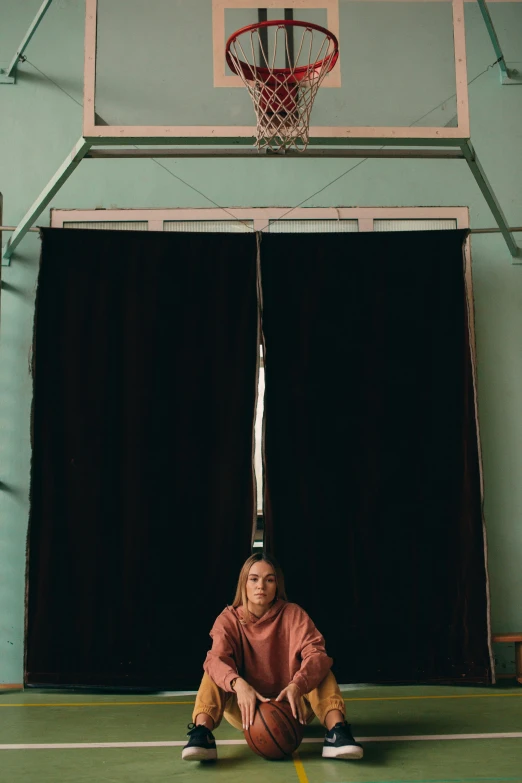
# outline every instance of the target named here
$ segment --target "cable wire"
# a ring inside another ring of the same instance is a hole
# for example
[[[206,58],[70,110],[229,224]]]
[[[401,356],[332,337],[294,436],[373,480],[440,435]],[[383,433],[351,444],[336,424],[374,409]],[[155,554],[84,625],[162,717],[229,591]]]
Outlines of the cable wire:
[[[291,213],[334,184],[356,168],[369,160],[369,158],[363,158],[362,160],[342,173],[323,187],[293,207],[278,218],[270,223],[278,222]],[[456,97],[456,93],[454,93],[425,114],[413,121],[408,127],[411,127],[434,111],[452,98]],[[483,70],[467,83],[469,86],[480,77],[486,73],[498,63],[498,59],[496,61]],[[385,149],[387,145],[383,145],[378,149]],[[262,230],[265,231],[269,225]]]
[[[180,182],[204,198],[219,209],[223,210],[227,214],[235,220],[242,223],[251,231],[255,233],[255,229],[246,222],[240,219],[225,207],[219,204],[200,190],[176,174],[170,169],[165,166],[155,158],[151,158],[151,160]],[[265,227],[262,231],[266,231],[272,223],[278,222],[334,184],[361,165],[370,159],[364,158],[357,163],[346,170],[322,187],[281,215]],[[34,64],[24,56],[21,56],[19,61],[28,63],[51,83],[60,90],[78,105],[83,108],[83,104],[78,101],[69,93]],[[412,127],[441,106],[456,96],[456,92],[420,117],[413,121],[408,127]],[[496,65],[499,61],[498,59],[489,65],[466,84],[470,85]],[[385,149],[387,145],[383,145],[378,149]]]
[[[30,65],[56,87],[83,109],[83,104],[77,100],[61,86],[42,71],[33,63],[26,58],[23,54],[20,58],[20,61],[25,63],[26,62]]]
[[[249,230],[254,231],[253,227],[243,220],[241,220],[226,208],[216,202],[204,193],[177,175],[161,163],[155,158],[149,158],[154,162],[183,184],[197,193],[218,208],[224,211],[235,220],[244,224]],[[21,55],[20,62],[26,62],[30,65],[52,84],[71,99],[79,106],[83,109],[83,104],[77,100],[61,86],[25,57]],[[137,150],[138,148],[136,145],[134,145]]]

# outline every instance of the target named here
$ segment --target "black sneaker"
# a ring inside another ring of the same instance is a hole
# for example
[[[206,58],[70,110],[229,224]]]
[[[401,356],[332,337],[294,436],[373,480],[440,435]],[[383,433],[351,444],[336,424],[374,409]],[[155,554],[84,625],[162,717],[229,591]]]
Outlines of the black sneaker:
[[[210,761],[217,760],[217,752],[215,739],[210,729],[202,725],[196,726],[192,723],[187,725],[190,730],[188,733],[189,741],[187,745],[183,748],[182,755],[182,760],[199,761]]]
[[[351,728],[350,724],[338,722],[326,733],[323,746],[322,755],[325,758],[338,759],[358,759],[362,758],[364,752],[362,746],[354,740],[351,732]]]

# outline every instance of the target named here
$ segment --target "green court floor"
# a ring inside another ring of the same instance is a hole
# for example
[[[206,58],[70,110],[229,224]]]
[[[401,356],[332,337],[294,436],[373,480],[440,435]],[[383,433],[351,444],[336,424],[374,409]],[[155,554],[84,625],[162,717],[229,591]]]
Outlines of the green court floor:
[[[355,734],[365,744],[365,757],[362,761],[346,762],[321,759],[322,728],[316,723],[307,727],[305,739],[293,761],[267,762],[252,754],[240,734],[225,723],[217,730],[219,762],[210,765],[182,762],[180,756],[194,697],[177,695],[113,695],[76,692],[30,691],[0,695],[0,780],[48,783],[150,781],[182,780],[186,783],[197,781],[267,783],[479,783],[522,782],[522,687],[506,686],[490,688],[403,686],[362,686],[344,691],[348,715]]]

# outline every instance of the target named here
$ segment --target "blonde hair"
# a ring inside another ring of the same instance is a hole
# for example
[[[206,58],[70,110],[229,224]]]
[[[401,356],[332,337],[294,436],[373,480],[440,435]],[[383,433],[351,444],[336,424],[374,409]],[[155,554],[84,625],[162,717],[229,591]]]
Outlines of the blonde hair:
[[[276,578],[276,593],[274,601],[280,599],[287,600],[283,573],[281,568],[275,559],[261,552],[257,552],[250,556],[243,565],[240,572],[234,600],[232,604],[233,608],[243,607],[245,618],[249,617],[246,587],[248,575],[253,565],[263,561],[267,563],[273,567]]]

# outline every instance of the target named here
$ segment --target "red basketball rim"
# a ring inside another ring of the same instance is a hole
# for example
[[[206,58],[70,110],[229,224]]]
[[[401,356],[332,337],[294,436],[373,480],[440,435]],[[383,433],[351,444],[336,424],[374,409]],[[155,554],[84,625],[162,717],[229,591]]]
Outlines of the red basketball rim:
[[[337,37],[326,28],[316,24],[303,22],[298,20],[270,20],[248,25],[234,32],[228,39],[225,50],[226,60],[231,70],[235,72],[234,62],[239,66],[246,79],[251,80],[254,72],[259,80],[266,83],[275,77],[281,77],[281,81],[291,84],[293,80],[297,83],[302,80],[313,71],[321,69],[325,63],[329,60],[328,71],[332,70],[336,63],[339,55],[339,47]],[[268,68],[249,64],[234,56],[230,50],[231,44],[241,35],[259,29],[273,26],[290,27],[302,27],[316,30],[324,34],[334,45],[334,53],[325,57],[313,63],[292,68]]]

